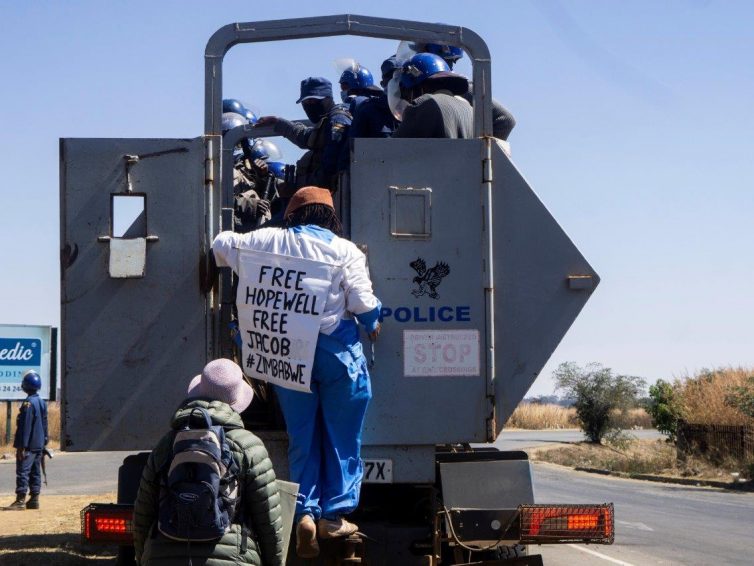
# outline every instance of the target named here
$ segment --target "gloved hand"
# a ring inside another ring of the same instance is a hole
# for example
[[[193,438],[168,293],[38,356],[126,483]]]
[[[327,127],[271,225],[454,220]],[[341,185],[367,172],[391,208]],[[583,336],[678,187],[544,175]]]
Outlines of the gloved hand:
[[[258,122],[253,126],[257,127],[273,125],[278,122],[278,117],[274,116],[263,116],[258,119]]]

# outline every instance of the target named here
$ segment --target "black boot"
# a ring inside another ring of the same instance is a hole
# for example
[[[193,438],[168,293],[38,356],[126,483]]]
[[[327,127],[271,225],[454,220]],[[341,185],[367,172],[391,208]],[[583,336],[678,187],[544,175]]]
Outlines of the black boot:
[[[26,503],[26,509],[39,509],[39,494],[30,494],[30,498],[29,499]]]
[[[25,498],[25,494],[17,493],[16,496],[16,500],[10,505],[5,509],[10,510],[25,510],[25,504],[24,502]]]

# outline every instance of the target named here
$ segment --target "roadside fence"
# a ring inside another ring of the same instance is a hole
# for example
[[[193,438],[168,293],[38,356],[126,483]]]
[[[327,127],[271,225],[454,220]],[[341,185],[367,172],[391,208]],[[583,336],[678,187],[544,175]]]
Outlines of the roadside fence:
[[[697,424],[680,421],[678,425],[676,446],[679,459],[691,454],[702,454],[713,460],[721,460],[730,458],[740,461],[754,461],[754,426],[748,425],[719,425]]]

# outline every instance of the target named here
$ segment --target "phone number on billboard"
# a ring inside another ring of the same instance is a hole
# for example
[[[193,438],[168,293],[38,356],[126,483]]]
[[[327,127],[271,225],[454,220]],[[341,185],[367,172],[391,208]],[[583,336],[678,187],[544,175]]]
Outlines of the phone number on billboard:
[[[0,392],[18,392],[22,391],[21,387],[18,385],[9,385],[4,384],[0,385]]]

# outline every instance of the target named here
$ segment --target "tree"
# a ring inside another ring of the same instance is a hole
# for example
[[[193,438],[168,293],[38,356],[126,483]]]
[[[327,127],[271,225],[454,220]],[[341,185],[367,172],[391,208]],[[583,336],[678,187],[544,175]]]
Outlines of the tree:
[[[679,405],[676,387],[672,384],[661,379],[659,379],[656,384],[649,387],[649,399],[646,409],[647,413],[651,416],[653,426],[662,433],[666,434],[671,442],[675,442],[677,432],[678,422],[681,416],[681,410]]]
[[[553,374],[558,389],[564,391],[566,397],[574,399],[578,422],[587,437],[593,443],[601,443],[603,438],[610,433],[620,433],[620,427],[615,417],[618,411],[625,411],[636,404],[637,396],[646,384],[641,377],[614,374],[612,370],[596,363],[589,364],[583,368],[572,362],[566,362],[559,365]]]

